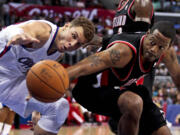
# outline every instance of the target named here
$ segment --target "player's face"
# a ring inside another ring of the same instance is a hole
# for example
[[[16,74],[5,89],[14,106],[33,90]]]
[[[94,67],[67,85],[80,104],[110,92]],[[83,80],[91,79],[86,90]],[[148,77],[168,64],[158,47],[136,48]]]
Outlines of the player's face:
[[[169,49],[170,43],[171,43],[171,39],[166,37],[162,34],[156,29],[156,31],[155,29],[153,33],[151,33],[147,34],[146,38],[144,39],[143,48],[143,55],[144,59],[148,60],[148,61],[152,62],[157,59],[159,59],[162,54],[168,49]]]
[[[79,26],[77,27],[70,27],[70,23],[68,26],[64,27],[64,29],[62,32],[61,30],[59,42],[58,43],[57,48],[60,52],[71,51],[75,50],[80,47],[82,46],[82,44],[86,43],[86,38],[85,40],[83,28]]]

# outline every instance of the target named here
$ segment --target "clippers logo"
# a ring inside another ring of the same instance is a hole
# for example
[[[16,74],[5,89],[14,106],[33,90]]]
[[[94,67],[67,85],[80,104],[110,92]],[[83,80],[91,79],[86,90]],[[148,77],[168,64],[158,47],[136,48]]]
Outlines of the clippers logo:
[[[35,63],[34,64],[33,60],[28,57],[22,57],[18,59],[18,61],[20,64],[20,70],[23,72],[21,73],[26,73]]]

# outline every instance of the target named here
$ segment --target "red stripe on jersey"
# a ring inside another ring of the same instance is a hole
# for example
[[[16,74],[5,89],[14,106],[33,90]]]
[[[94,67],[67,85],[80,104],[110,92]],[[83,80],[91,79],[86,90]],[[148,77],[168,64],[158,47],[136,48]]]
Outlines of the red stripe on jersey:
[[[133,5],[135,0],[133,0],[128,10],[128,15],[133,21],[135,17],[132,15],[130,11]]]
[[[108,80],[109,76],[108,78],[109,74],[109,70],[106,70],[102,72],[101,81],[101,86],[107,86],[108,84]]]
[[[129,1],[129,0],[126,1],[126,3],[124,3],[123,7],[122,5],[123,0],[122,1],[121,3],[120,1],[118,7],[117,11],[119,11],[123,9]]]
[[[1,57],[12,47],[10,46],[5,46],[4,50],[0,53],[0,57]]]
[[[152,18],[154,13],[154,9],[152,5],[151,17],[152,20]],[[151,0],[151,2],[152,2],[152,1]]]
[[[139,52],[139,65],[141,72],[146,73],[150,71],[151,70],[154,63],[151,64],[148,69],[144,69],[142,58],[142,48],[144,40],[144,39],[146,35],[144,35],[141,39],[140,43]]]

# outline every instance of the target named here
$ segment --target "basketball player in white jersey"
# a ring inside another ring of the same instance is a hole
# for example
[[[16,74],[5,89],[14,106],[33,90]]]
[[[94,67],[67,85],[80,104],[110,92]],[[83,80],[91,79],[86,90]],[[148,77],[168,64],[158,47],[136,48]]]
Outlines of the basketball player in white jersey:
[[[37,135],[43,134],[44,135],[53,135],[57,134],[61,126],[64,122],[68,114],[69,109],[68,102],[63,98],[55,102],[51,103],[43,103],[36,100],[32,98],[27,101],[26,98],[28,94],[28,90],[26,86],[26,72],[30,69],[32,65],[39,61],[46,59],[50,59],[55,60],[62,55],[63,52],[67,51],[71,51],[81,47],[81,45],[88,42],[93,38],[94,34],[94,25],[87,19],[83,17],[75,19],[71,22],[66,24],[62,27],[58,27],[50,22],[43,20],[32,20],[18,24],[10,26],[4,29],[0,33],[0,102],[1,102],[23,117],[29,116],[33,111],[37,111],[41,113],[41,117],[36,126],[34,130],[34,134]]]

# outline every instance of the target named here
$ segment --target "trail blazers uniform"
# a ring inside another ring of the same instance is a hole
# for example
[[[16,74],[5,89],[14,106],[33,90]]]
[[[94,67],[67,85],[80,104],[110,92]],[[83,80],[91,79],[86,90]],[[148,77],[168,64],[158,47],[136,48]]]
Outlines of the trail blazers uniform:
[[[118,7],[114,18],[113,19],[113,30],[114,34],[119,34],[123,32],[145,32],[153,25],[154,21],[154,12],[152,8],[151,15],[151,25],[148,24],[148,23],[140,21],[136,22],[134,21],[135,17],[135,13],[132,12],[131,9],[133,5],[135,0],[126,0],[126,2],[125,2],[122,0],[120,1],[122,2],[120,2]]]
[[[133,57],[131,61],[122,69],[112,68],[105,71],[112,72],[117,81],[116,80],[115,85],[112,80],[108,80],[109,77],[104,77],[106,79],[102,82],[104,71],[102,74],[99,78],[100,83],[102,87],[96,87],[96,85],[87,84],[86,81],[90,81],[95,84],[98,82],[93,82],[94,74],[84,77],[79,78],[79,80],[77,84],[73,90],[73,95],[76,100],[82,105],[90,111],[104,115],[112,117],[118,121],[121,116],[121,114],[117,105],[117,101],[120,95],[126,91],[131,91],[139,95],[143,100],[143,111],[142,116],[140,122],[140,128],[139,135],[148,135],[160,127],[166,124],[165,120],[160,112],[159,108],[154,104],[150,95],[147,89],[143,85],[137,86],[136,83],[137,79],[141,77],[151,71],[155,63],[146,64],[146,67],[143,66],[141,56],[141,49],[145,34],[122,34],[118,35],[114,35],[106,46],[103,47],[103,49],[109,48],[118,42],[123,43],[130,47],[133,53]]]
[[[132,33],[147,32],[150,27],[154,24],[154,11],[152,8],[151,15],[151,24],[145,23],[147,22],[139,21],[135,21],[135,16],[136,14],[131,10],[135,1],[136,0],[121,0],[118,7],[114,18],[113,19],[113,30],[114,34],[120,34],[124,32],[129,33],[134,32]],[[154,80],[155,72],[154,70],[147,75],[143,78],[143,77],[136,83],[146,86],[146,87],[149,91],[152,97],[152,88]],[[113,80],[113,79],[114,78],[110,79]]]

